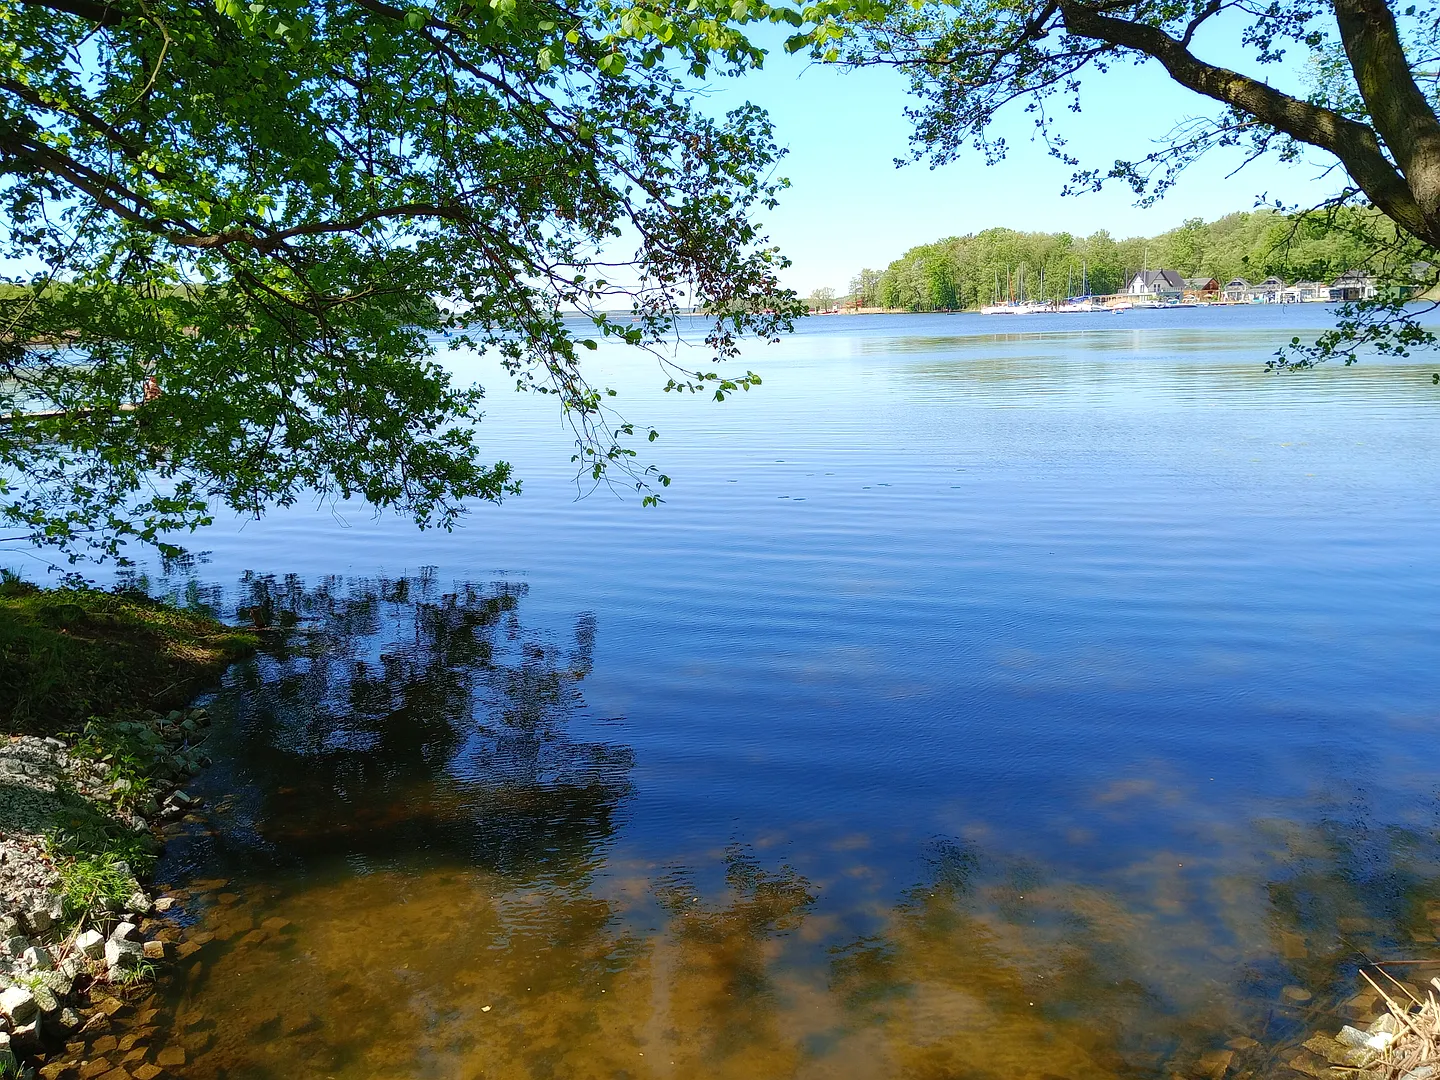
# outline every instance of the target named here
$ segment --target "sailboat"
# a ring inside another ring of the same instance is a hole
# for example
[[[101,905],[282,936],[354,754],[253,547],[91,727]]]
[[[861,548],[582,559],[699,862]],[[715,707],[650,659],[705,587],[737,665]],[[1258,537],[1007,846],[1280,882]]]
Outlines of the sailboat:
[[[981,314],[993,315],[1000,314],[1007,315],[1032,313],[1032,305],[1015,298],[1017,293],[1023,298],[1024,280],[1024,264],[1022,263],[1016,273],[1013,289],[1009,270],[1007,266],[1007,301],[1002,304],[998,298],[998,270],[997,272],[996,289],[997,295],[995,304],[981,308]]]
[[[994,304],[981,307],[980,312],[986,315],[1009,314],[1017,314],[1017,308],[1012,299],[1007,299],[1006,303],[1000,303],[1000,288],[997,268],[994,289]],[[1009,270],[1007,266],[1007,294],[1009,290]]]
[[[1090,294],[1088,286],[1088,263],[1082,260],[1082,287],[1080,295],[1069,295],[1065,305],[1062,310],[1067,313],[1085,313],[1105,311],[1106,307],[1100,303]],[[1071,283],[1067,277],[1067,294]]]

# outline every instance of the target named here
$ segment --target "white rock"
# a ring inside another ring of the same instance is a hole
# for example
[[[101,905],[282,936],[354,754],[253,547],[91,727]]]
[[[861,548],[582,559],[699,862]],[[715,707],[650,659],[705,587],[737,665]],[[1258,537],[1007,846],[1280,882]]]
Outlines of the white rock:
[[[1363,1048],[1381,1052],[1385,1051],[1397,1037],[1394,1032],[1380,1032],[1368,1036],[1363,1044]]]
[[[23,1024],[36,1015],[38,1008],[33,994],[28,990],[21,987],[11,987],[0,993],[0,1013],[10,1019],[17,1026]]]
[[[1398,1034],[1401,1029],[1401,1024],[1392,1013],[1386,1011],[1370,1025],[1369,1030],[1373,1033],[1385,1033]]]
[[[113,971],[117,969],[122,970],[136,966],[143,958],[143,946],[137,942],[112,939],[105,944],[105,958],[107,967]]]
[[[91,959],[98,959],[103,955],[105,938],[96,930],[87,930],[76,938],[75,945],[80,954]]]
[[[139,937],[138,925],[127,921],[119,923],[109,936],[109,941],[134,941]]]
[[[48,971],[52,969],[53,965],[48,949],[42,946],[31,946],[24,951],[23,958],[35,971]]]

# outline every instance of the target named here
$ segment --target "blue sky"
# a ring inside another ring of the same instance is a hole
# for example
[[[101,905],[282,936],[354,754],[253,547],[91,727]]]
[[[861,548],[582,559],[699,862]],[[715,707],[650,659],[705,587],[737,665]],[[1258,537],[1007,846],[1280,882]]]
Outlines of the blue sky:
[[[936,170],[923,161],[897,170],[892,161],[907,154],[910,126],[902,112],[909,100],[906,81],[893,71],[872,68],[849,72],[772,50],[763,71],[711,84],[707,110],[722,111],[748,99],[771,113],[780,143],[790,151],[780,171],[793,182],[779,209],[765,217],[770,235],[793,262],[786,283],[806,294],[823,285],[844,293],[851,277],[863,267],[880,268],[915,244],[995,226],[1087,234],[1103,227],[1118,237],[1161,232],[1195,215],[1211,219],[1232,211],[1250,209],[1262,194],[1292,202],[1317,201],[1337,186],[1335,178],[1318,179],[1324,159],[1317,152],[1312,163],[1256,162],[1229,180],[1225,177],[1242,161],[1237,152],[1217,153],[1196,165],[1158,206],[1139,210],[1126,190],[1116,187],[1099,194],[1062,198],[1059,194],[1071,170],[1030,140],[1031,121],[1017,108],[1000,128],[1012,148],[1007,161],[988,168],[976,153]],[[1143,157],[1181,118],[1211,113],[1210,102],[1172,83],[1157,64],[1117,67],[1087,86],[1085,113],[1066,120],[1070,147],[1088,166],[1107,166],[1117,157]],[[1256,69],[1236,53],[1234,27],[1217,27],[1209,42],[1196,42],[1205,58],[1280,81],[1295,90],[1300,68]]]

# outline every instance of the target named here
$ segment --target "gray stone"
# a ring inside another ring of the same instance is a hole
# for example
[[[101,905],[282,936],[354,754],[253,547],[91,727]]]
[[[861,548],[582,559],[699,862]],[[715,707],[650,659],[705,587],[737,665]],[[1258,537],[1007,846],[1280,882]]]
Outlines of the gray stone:
[[[17,935],[6,940],[0,948],[0,952],[17,959],[21,957],[31,944],[27,937]]]
[[[20,987],[12,987],[0,993],[0,1012],[18,1026],[28,1021],[37,1014],[38,1009],[34,994],[27,989]]]
[[[1364,1048],[1369,1040],[1370,1035],[1351,1026],[1347,1025],[1342,1027],[1335,1039],[1346,1047],[1357,1048]]]
[[[46,973],[41,977],[44,986],[61,998],[67,997],[71,993],[75,979],[75,975],[63,970],[64,964],[62,969]]]
[[[107,966],[112,972],[137,966],[143,958],[143,946],[137,942],[113,938],[105,944],[105,959]]]
[[[80,954],[90,959],[98,959],[103,955],[105,938],[96,930],[87,930],[77,937],[75,943],[76,948]]]
[[[33,934],[41,934],[50,930],[54,925],[54,921],[47,907],[38,907],[26,913],[25,920]]]
[[[1398,1034],[1402,1028],[1400,1021],[1391,1013],[1386,1011],[1369,1026],[1369,1030],[1373,1033],[1387,1032],[1393,1034]]]
[[[139,937],[138,925],[126,921],[118,924],[109,936],[109,941],[136,941]]]
[[[46,986],[42,984],[34,989],[33,994],[37,1007],[42,1016],[50,1016],[58,1012],[62,1004],[58,996]]]
[[[83,1018],[74,1008],[66,1007],[61,1009],[54,1020],[54,1025],[61,1034],[68,1034],[80,1027],[83,1022]]]
[[[127,904],[128,909],[140,915],[149,915],[153,908],[153,904],[149,897],[141,890],[137,890],[130,898]]]
[[[31,946],[24,951],[23,958],[33,970],[48,971],[53,967],[52,959],[48,950],[43,946]]]

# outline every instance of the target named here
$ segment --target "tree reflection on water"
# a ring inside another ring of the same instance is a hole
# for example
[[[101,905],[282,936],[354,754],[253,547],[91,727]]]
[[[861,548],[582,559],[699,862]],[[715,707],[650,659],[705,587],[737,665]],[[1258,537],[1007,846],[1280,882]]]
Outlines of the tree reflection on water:
[[[389,860],[457,861],[515,872],[526,866],[584,856],[610,833],[613,810],[628,791],[633,755],[627,746],[573,741],[565,730],[593,661],[594,619],[582,614],[565,649],[525,636],[516,611],[525,586],[461,584],[444,592],[431,574],[408,578],[364,580],[326,579],[309,587],[295,578],[247,577],[239,610],[266,627],[264,647],[253,662],[236,667],[225,700],[236,714],[218,758],[234,766],[234,778],[221,769],[212,782],[236,792],[238,806],[249,800],[250,838],[263,839],[268,858],[282,862],[341,854]]]
[[[1234,1069],[1266,1069],[1272,1046],[1312,1026],[1336,1028],[1359,961],[1435,949],[1431,917],[1440,917],[1440,867],[1433,824],[1374,828],[1366,811],[1337,800],[1207,838],[1213,859],[1179,862],[1160,850],[1104,872],[1054,866],[971,841],[934,841],[910,887],[894,884],[895,860],[873,847],[730,839],[709,852],[678,851],[664,863],[616,859],[617,820],[632,791],[633,752],[625,745],[580,737],[598,627],[583,614],[559,643],[524,629],[521,585],[439,585],[432,575],[363,581],[246,578],[237,607],[267,630],[261,655],[236,669],[216,706],[215,767],[201,779],[215,819],[172,847],[164,871],[174,880],[205,879],[187,913],[217,938],[164,983],[165,1023],[188,1050],[187,1077],[736,1077],[1094,1078],[1192,1075],[1202,1054],[1240,1038]],[[835,882],[846,877],[881,881],[873,903],[846,900]],[[1315,992],[1307,1005],[1285,1002],[1287,984]]]

